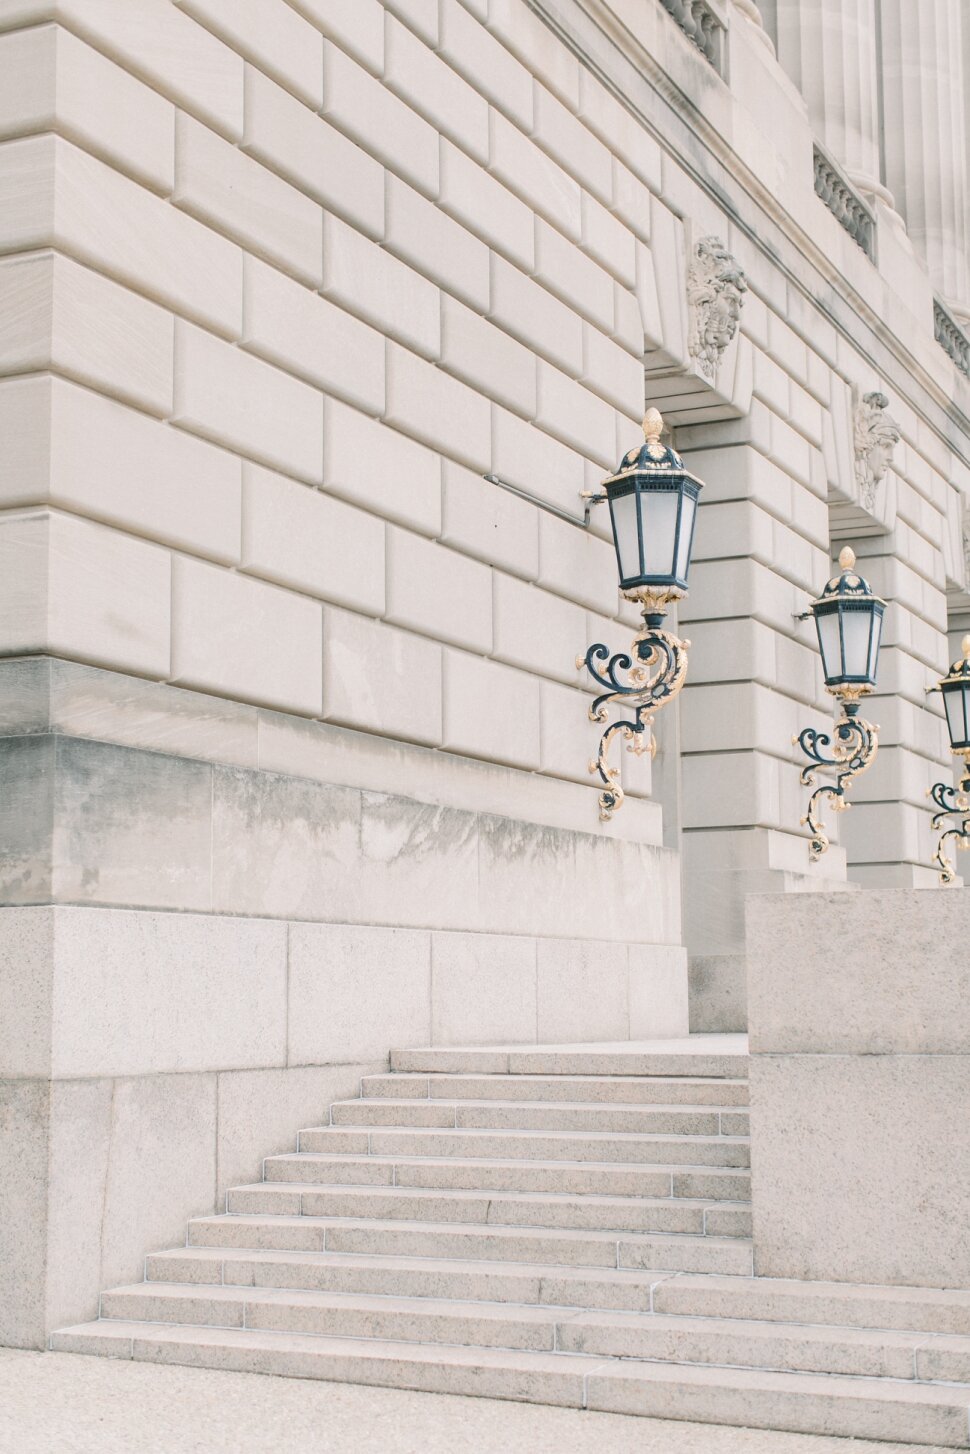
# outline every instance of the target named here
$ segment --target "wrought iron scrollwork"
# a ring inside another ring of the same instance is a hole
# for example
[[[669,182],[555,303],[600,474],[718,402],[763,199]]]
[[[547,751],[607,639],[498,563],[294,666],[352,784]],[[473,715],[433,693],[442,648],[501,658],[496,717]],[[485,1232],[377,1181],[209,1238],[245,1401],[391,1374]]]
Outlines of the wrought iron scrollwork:
[[[656,626],[647,625],[633,642],[632,654],[621,652],[611,656],[609,648],[600,642],[592,645],[584,656],[577,657],[577,668],[585,665],[596,683],[605,689],[592,703],[588,714],[591,721],[601,723],[609,721],[609,707],[615,703],[629,704],[634,713],[632,718],[618,720],[607,727],[601,738],[597,755],[589,764],[589,773],[598,773],[605,789],[599,796],[600,818],[607,822],[624,802],[620,767],[609,764],[609,755],[614,737],[621,736],[628,741],[627,750],[638,756],[657,753],[652,727],[655,713],[677,695],[684,683],[688,665],[687,650],[691,644]]]
[[[953,882],[956,876],[955,862],[949,858],[945,850],[948,841],[952,840],[958,850],[970,849],[970,772],[965,768],[959,788],[939,782],[934,784],[927,793],[938,809],[932,819],[932,830],[937,833],[951,816],[960,819],[960,827],[952,826],[941,833],[933,859],[940,871],[940,882],[945,885]]]
[[[858,703],[843,704],[843,716],[834,727],[834,738],[809,726],[792,739],[811,760],[800,772],[801,785],[815,788],[810,797],[806,814],[800,821],[811,829],[810,858],[816,862],[828,849],[830,842],[820,817],[821,801],[828,797],[834,812],[846,811],[851,805],[846,797],[845,784],[871,767],[878,747],[878,727],[858,716]],[[815,774],[818,769],[835,770],[836,782],[817,785]],[[831,746],[831,755],[824,751]]]

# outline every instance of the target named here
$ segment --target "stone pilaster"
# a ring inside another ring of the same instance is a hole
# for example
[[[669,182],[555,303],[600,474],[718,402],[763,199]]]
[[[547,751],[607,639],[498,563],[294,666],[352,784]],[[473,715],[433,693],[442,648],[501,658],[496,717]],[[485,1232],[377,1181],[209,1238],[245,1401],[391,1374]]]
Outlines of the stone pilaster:
[[[966,148],[967,120],[963,90],[963,30],[970,21],[961,22],[961,0],[920,0],[918,7],[909,0],[880,0],[886,179],[915,247],[926,261],[934,289],[964,317],[970,301],[970,265],[967,258],[968,208]]]

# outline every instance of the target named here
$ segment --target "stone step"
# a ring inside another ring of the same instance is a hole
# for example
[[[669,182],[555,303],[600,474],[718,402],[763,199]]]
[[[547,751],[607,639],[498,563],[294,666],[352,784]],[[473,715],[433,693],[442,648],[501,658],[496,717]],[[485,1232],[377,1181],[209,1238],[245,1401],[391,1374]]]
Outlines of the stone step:
[[[577,1266],[666,1269],[749,1275],[752,1270],[751,1243],[738,1238],[668,1234],[641,1234],[461,1224],[457,1225],[402,1221],[318,1218],[307,1216],[233,1214],[192,1219],[188,1227],[188,1246],[268,1248],[384,1254],[423,1257],[540,1262]]]
[[[694,1169],[665,1166],[614,1165],[591,1163],[512,1161],[501,1162],[480,1158],[406,1158],[327,1155],[323,1153],[293,1153],[267,1158],[263,1165],[264,1179],[273,1182],[309,1182],[319,1185],[348,1184],[500,1191],[553,1192],[615,1196],[680,1197],[746,1202],[750,1201],[750,1172],[718,1167]]]
[[[331,1126],[537,1130],[573,1130],[601,1132],[715,1136],[720,1135],[743,1136],[748,1134],[748,1113],[744,1110],[689,1106],[629,1106],[558,1103],[551,1105],[538,1103],[425,1100],[360,1099],[335,1103],[331,1108]]]
[[[264,1372],[457,1394],[468,1394],[673,1419],[967,1449],[970,1388],[880,1379],[773,1372],[706,1366],[681,1366],[574,1355],[359,1340],[240,1329],[197,1328],[153,1323],[104,1320],[56,1332],[50,1343],[57,1351],[105,1353],[111,1356],[205,1367]]]
[[[647,1164],[748,1168],[750,1153],[748,1138],[687,1136],[609,1132],[560,1132],[467,1130],[390,1128],[357,1129],[331,1126],[300,1131],[298,1142],[299,1151],[398,1157],[444,1157]]]
[[[750,1236],[750,1206],[679,1198],[617,1198],[589,1195],[511,1193],[495,1194],[474,1190],[385,1187],[332,1187],[302,1183],[265,1182],[233,1188],[227,1195],[227,1212],[244,1214],[303,1215],[315,1217],[423,1221],[431,1223],[472,1223],[492,1225],[605,1230],[621,1232],[654,1232]]]
[[[146,1261],[146,1279],[154,1281],[372,1294],[406,1297],[423,1297],[641,1311],[650,1311],[653,1290],[670,1272],[606,1268],[575,1268],[558,1265],[422,1258],[323,1252],[254,1251],[230,1248],[184,1247],[151,1255]]]
[[[589,1312],[566,1306],[266,1288],[145,1282],[104,1293],[101,1306],[102,1319],[271,1330],[279,1332],[411,1342],[554,1351],[592,1356],[910,1380],[929,1378],[925,1370],[943,1365],[970,1370],[970,1339],[899,1332],[825,1328],[612,1311]]]
[[[426,1073],[646,1077],[663,1076],[735,1079],[747,1077],[747,1038],[743,1035],[709,1034],[674,1040],[558,1045],[438,1048],[432,1047],[391,1051],[391,1071]]]
[[[746,1079],[717,1079],[683,1076],[648,1077],[485,1075],[433,1074],[402,1073],[366,1076],[361,1081],[362,1098],[473,1100],[494,1102],[498,1100],[622,1104],[638,1104],[744,1106],[748,1105],[748,1083]]]
[[[655,1305],[658,1312],[705,1317],[749,1319],[832,1326],[970,1335],[970,1290],[885,1286],[775,1279],[683,1275],[658,1285]]]

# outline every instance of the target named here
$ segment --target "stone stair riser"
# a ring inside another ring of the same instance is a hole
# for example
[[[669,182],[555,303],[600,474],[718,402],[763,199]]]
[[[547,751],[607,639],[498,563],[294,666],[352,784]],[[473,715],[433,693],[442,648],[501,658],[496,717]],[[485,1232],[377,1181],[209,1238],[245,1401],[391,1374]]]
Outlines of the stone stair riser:
[[[599,1138],[575,1132],[546,1135],[537,1132],[507,1133],[480,1131],[429,1131],[377,1128],[371,1131],[350,1131],[335,1126],[300,1132],[299,1150],[387,1156],[521,1159],[617,1162],[668,1165],[675,1161],[684,1167],[719,1166],[747,1169],[750,1157],[749,1144],[743,1139],[660,1136],[620,1136],[600,1133]]]
[[[638,1133],[689,1136],[747,1135],[747,1112],[688,1107],[550,1106],[534,1103],[483,1104],[455,1102],[373,1100],[338,1103],[331,1108],[331,1125],[351,1127],[416,1127],[427,1128],[591,1131],[607,1133]]]
[[[646,1079],[595,1077],[455,1076],[384,1075],[363,1077],[360,1094],[365,1098],[496,1101],[507,1100],[518,1102],[594,1102],[626,1105],[648,1104],[716,1106],[720,1108],[745,1107],[748,1103],[748,1085],[746,1080],[725,1080],[714,1082],[701,1078],[650,1078]]]

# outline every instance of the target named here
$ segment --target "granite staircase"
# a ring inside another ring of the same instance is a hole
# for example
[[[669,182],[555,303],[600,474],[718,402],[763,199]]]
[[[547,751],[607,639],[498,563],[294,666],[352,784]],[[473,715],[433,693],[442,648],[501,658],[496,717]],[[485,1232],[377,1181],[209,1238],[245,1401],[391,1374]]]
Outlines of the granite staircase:
[[[775,1281],[752,1277],[744,1041],[696,1035],[688,1041],[636,1046],[404,1051],[392,1056],[392,1073],[365,1078],[359,1099],[333,1105],[327,1124],[300,1132],[295,1153],[267,1158],[261,1182],[229,1191],[225,1214],[192,1219],[185,1246],[148,1257],[143,1282],[103,1293],[99,1320],[53,1334],[52,1348],[118,1357],[529,1401],[678,1419],[962,1448],[970,1447],[970,1292]]]

